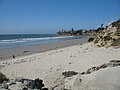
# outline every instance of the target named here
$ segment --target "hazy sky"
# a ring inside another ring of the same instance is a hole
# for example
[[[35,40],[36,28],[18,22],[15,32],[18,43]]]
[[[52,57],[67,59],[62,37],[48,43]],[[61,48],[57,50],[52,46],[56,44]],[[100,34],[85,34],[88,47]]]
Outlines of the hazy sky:
[[[13,34],[18,33],[56,33],[58,30],[63,29],[72,29],[70,28],[79,29],[83,28],[86,29],[95,28],[99,25],[103,23],[108,23],[117,19],[120,18],[120,0],[0,0],[0,34],[5,34],[9,33]]]

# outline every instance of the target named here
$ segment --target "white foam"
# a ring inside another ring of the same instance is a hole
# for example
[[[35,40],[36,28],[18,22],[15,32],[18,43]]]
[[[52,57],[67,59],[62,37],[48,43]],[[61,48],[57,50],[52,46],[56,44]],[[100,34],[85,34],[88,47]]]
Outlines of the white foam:
[[[59,36],[55,37],[50,37],[36,38],[28,38],[16,39],[4,40],[0,40],[0,44],[5,43],[15,43],[26,42],[34,41],[38,41],[42,40],[40,41],[47,40],[53,40],[64,39],[73,38],[75,36]]]

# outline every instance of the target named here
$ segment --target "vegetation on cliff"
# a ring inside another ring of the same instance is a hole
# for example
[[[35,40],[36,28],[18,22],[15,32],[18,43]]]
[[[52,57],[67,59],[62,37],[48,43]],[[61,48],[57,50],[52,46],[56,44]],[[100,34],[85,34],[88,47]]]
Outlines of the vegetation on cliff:
[[[93,41],[95,45],[100,47],[103,46],[108,46],[106,47],[113,46],[119,46],[120,44],[120,19],[118,20],[113,22],[107,26],[106,27],[106,28],[99,33],[98,34],[97,36]]]
[[[65,29],[59,30],[60,31],[56,33],[59,35],[79,35],[92,36],[96,36],[95,38],[91,38],[87,41],[89,42],[93,41],[93,43],[97,46],[101,47],[102,46],[119,46],[120,44],[120,19],[117,19],[119,20],[113,22],[107,26],[103,27],[104,25],[105,24],[101,24],[101,26],[96,29],[92,29],[88,30],[85,29],[75,30],[73,28],[70,30],[63,30]]]
[[[56,33],[59,35],[83,35],[83,29],[78,30],[74,30],[73,28],[70,30],[63,30],[65,29],[59,30],[60,31]]]
[[[65,30],[63,29],[58,31],[57,34],[60,35],[80,35],[91,36],[95,36],[100,32],[105,29],[104,28],[103,25],[105,24],[101,24],[101,26],[96,29],[88,29],[90,30],[84,29],[74,30],[72,27],[71,30]]]

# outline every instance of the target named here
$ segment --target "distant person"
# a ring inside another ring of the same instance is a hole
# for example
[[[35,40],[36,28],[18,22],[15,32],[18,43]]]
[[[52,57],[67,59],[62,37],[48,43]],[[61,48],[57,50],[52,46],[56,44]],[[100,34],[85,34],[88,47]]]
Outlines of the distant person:
[[[15,58],[14,54],[13,57],[14,58]]]

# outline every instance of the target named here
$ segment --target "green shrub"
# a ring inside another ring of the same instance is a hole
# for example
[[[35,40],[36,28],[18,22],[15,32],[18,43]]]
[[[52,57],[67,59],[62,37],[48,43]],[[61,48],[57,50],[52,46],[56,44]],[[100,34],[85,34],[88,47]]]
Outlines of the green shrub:
[[[92,42],[94,39],[95,38],[91,37],[88,39],[88,42]]]
[[[9,80],[4,74],[0,72],[0,83],[5,82],[3,81],[8,81]]]

